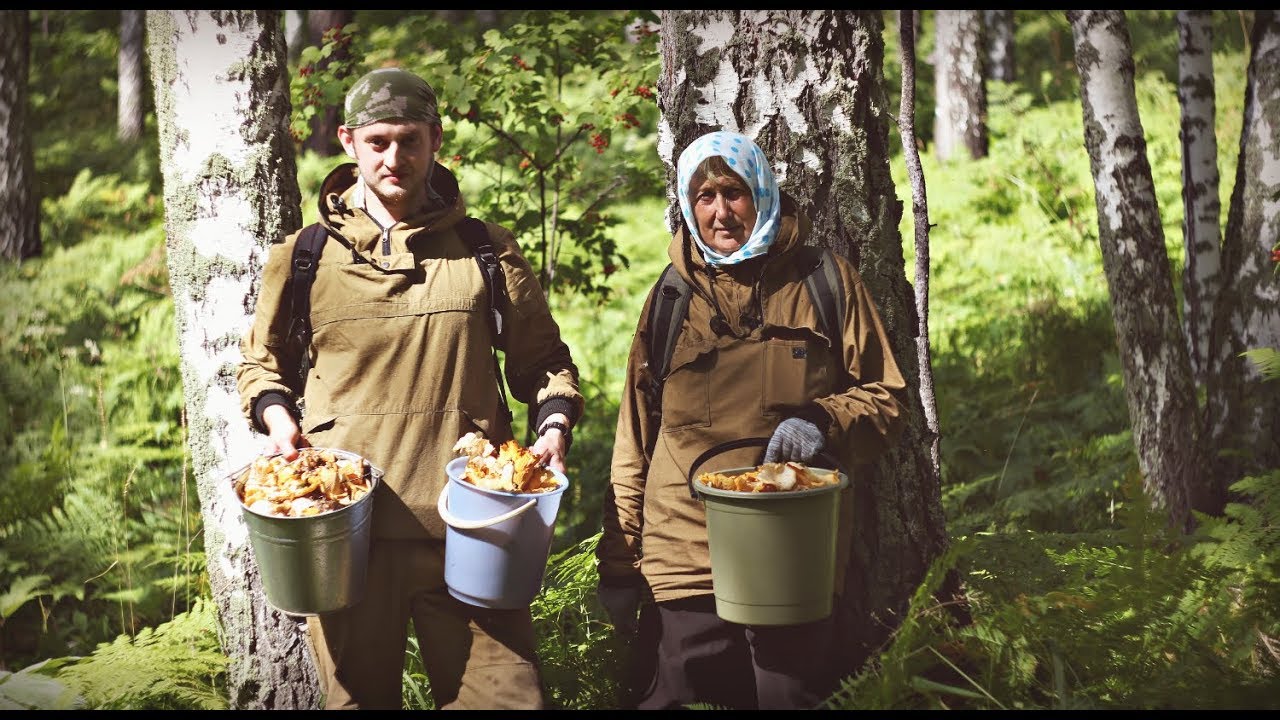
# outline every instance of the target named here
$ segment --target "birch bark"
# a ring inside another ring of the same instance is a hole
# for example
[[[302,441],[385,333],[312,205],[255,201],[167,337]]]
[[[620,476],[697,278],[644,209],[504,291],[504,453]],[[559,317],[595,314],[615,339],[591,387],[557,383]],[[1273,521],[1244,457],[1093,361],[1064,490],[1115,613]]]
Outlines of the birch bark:
[[[1169,265],[1134,87],[1134,63],[1124,11],[1070,11],[1066,13],[1072,29],[1076,63],[1080,76],[1085,141],[1094,180],[1100,242],[1123,370],[1125,394],[1144,487],[1154,504],[1165,509],[1174,527],[1186,527],[1190,519],[1190,491],[1201,477],[1197,403],[1187,350],[1178,319]]]
[[[155,90],[165,202],[168,267],[175,305],[192,468],[196,477],[203,522],[207,571],[220,620],[222,645],[229,658],[229,702],[234,709],[317,708],[318,684],[301,622],[267,606],[247,528],[228,476],[254,458],[261,446],[240,411],[235,376],[241,335],[250,327],[260,273],[270,241],[302,224],[294,152],[288,129],[289,103],[283,34],[278,10],[154,11],[147,11],[148,48]]]

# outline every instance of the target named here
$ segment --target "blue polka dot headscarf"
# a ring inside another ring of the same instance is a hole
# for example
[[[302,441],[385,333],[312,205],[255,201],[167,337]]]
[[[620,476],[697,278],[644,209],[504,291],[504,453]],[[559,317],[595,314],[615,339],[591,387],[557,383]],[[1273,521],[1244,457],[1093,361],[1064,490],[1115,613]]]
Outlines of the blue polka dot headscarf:
[[[749,138],[736,132],[716,131],[704,135],[694,141],[681,153],[677,165],[678,199],[683,216],[693,238],[707,263],[713,265],[730,265],[765,254],[777,236],[781,217],[779,189],[764,152]],[[708,247],[701,238],[691,204],[689,183],[695,171],[702,162],[713,155],[723,157],[727,163],[742,179],[752,192],[757,212],[756,222],[752,234],[738,250],[726,256]]]

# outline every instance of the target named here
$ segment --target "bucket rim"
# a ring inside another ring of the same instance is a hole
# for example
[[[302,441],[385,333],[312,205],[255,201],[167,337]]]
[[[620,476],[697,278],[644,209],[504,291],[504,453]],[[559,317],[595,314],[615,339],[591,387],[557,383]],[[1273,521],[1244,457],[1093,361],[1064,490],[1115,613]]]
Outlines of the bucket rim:
[[[772,500],[786,500],[809,497],[845,489],[849,483],[848,475],[842,471],[825,468],[809,468],[810,472],[836,474],[840,477],[838,483],[800,490],[771,492],[752,492],[729,490],[711,487],[702,482],[700,478],[693,480],[693,487],[705,500],[706,496],[757,501]],[[717,474],[734,475],[755,471],[758,467],[741,467],[715,471]]]
[[[464,467],[469,458],[468,456],[460,456],[446,463],[446,473],[449,481],[458,483],[473,491],[496,497],[535,499],[541,497],[549,497],[562,493],[569,485],[570,481],[565,474],[552,468],[548,467],[558,481],[557,487],[548,491],[532,493],[496,490],[481,487],[468,482],[462,477],[461,472],[455,473],[450,471],[450,466],[457,464]]]
[[[254,462],[261,458],[275,457],[284,454],[279,452],[259,456],[227,476],[232,485],[232,491],[236,501],[244,512],[265,520],[274,521],[291,521],[325,519],[332,518],[357,508],[371,501],[375,491],[381,483],[384,471],[358,453],[338,448],[308,446],[300,449],[307,449],[330,452],[346,459],[363,461],[369,468],[370,487],[368,492],[356,501],[346,506],[320,514],[297,517],[263,513],[252,509],[241,500],[235,486],[238,479],[250,470]]]

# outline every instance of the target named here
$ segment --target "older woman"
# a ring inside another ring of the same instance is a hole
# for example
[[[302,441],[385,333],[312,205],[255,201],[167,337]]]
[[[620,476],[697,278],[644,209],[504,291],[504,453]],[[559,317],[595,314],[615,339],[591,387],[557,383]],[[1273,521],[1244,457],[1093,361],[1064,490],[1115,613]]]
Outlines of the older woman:
[[[733,708],[815,708],[832,692],[837,681],[830,658],[834,643],[832,617],[802,625],[750,626],[723,621],[716,615],[704,511],[686,485],[692,462],[711,447],[746,437],[769,437],[763,460],[809,462],[823,450],[849,467],[874,460],[901,432],[906,390],[871,296],[850,262],[832,255],[841,310],[832,331],[819,322],[823,313],[803,285],[821,251],[806,245],[810,224],[790,197],[779,190],[767,158],[750,137],[720,130],[698,138],[683,151],[677,164],[678,197],[684,220],[668,247],[672,266],[692,290],[668,364],[649,356],[651,335],[664,329],[651,327],[650,312],[660,292],[650,291],[633,341],[621,405],[598,555],[600,579],[598,597],[620,632],[634,632],[641,596],[653,596],[640,616],[638,708],[674,708],[697,702]],[[836,588],[841,588],[848,560],[850,492],[842,500]],[[760,459],[759,448],[730,451],[721,467],[752,466]],[[664,377],[653,377],[653,368],[668,366]]]

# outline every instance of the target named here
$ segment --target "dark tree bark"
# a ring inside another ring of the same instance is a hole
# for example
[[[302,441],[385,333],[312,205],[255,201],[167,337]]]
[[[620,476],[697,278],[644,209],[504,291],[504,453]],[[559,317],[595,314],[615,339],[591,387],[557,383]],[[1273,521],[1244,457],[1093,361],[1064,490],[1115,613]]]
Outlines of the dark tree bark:
[[[39,199],[36,189],[32,134],[29,118],[28,97],[30,38],[28,10],[0,10],[0,61],[0,126],[4,126],[0,138],[0,210],[0,255],[9,260],[18,262],[41,254],[42,248],[39,219]]]
[[[1248,73],[1237,173],[1229,209],[1222,256],[1222,287],[1214,315],[1211,362],[1215,363],[1209,387],[1212,446],[1222,451],[1216,456],[1214,476],[1225,488],[1242,476],[1280,467],[1280,395],[1275,382],[1266,382],[1254,364],[1240,354],[1258,348],[1280,349],[1280,283],[1271,254],[1280,237],[1280,101],[1280,18],[1275,11],[1257,10],[1250,38],[1251,55]]]
[[[341,109],[335,105],[321,110],[312,118],[310,134],[304,144],[304,148],[325,157],[341,154],[342,150],[337,137],[337,128],[342,122]],[[306,16],[311,44],[318,46],[323,43],[325,33],[335,28],[350,24],[354,19],[354,10],[308,10]],[[348,51],[344,49],[335,49],[333,54],[320,61],[318,69],[326,67],[331,63],[346,59]]]
[[[935,155],[939,160],[947,161],[963,154],[972,159],[984,158],[988,152],[988,135],[986,125],[986,92],[984,78],[984,45],[981,10],[936,10],[935,15],[936,46],[935,51],[935,90],[936,98],[934,131]]]
[[[293,144],[287,128],[291,110],[280,12],[271,10],[174,11],[147,11],[149,57],[155,93],[164,189],[167,261],[174,300],[189,433],[188,447],[198,488],[211,595],[218,608],[222,645],[230,661],[228,676],[230,704],[235,709],[306,709],[319,707],[319,687],[302,621],[273,610],[267,603],[239,501],[229,481],[235,469],[248,464],[263,444],[240,413],[235,378],[240,337],[250,327],[260,273],[271,242],[302,225]]]
[[[984,24],[987,77],[991,79],[1006,82],[1013,82],[1016,78],[1014,30],[1014,11],[1010,9],[982,11]]]
[[[117,137],[124,143],[134,143],[142,137],[145,117],[144,92],[144,10],[121,10],[120,44],[118,59]]]
[[[1197,405],[1189,358],[1178,318],[1172,280],[1134,87],[1134,63],[1124,11],[1070,11],[1066,12],[1073,34],[1076,64],[1080,75],[1085,142],[1094,178],[1100,243],[1111,301],[1132,431],[1147,494],[1156,505],[1165,509],[1174,527],[1188,528],[1190,494],[1203,475]]]
[[[846,593],[862,623],[842,631],[839,669],[851,673],[886,640],[929,567],[948,544],[938,482],[930,452],[932,437],[926,426],[917,379],[915,296],[905,274],[899,223],[902,210],[889,170],[888,106],[884,91],[882,21],[879,11],[662,11],[659,152],[668,169],[669,227],[680,221],[674,198],[675,158],[691,140],[717,128],[738,131],[753,137],[773,163],[780,184],[813,220],[814,241],[852,259],[876,299],[900,366],[909,383],[908,426],[901,441],[855,488],[855,534]]]
[[[1183,185],[1185,262],[1183,280],[1184,306],[1183,321],[1194,378],[1198,387],[1204,387],[1209,369],[1208,357],[1214,306],[1221,281],[1220,268],[1221,244],[1218,157],[1215,127],[1215,97],[1212,52],[1212,19],[1210,10],[1178,11],[1179,51],[1179,78],[1178,95],[1181,112],[1182,178]]]

